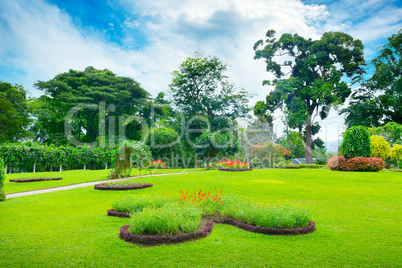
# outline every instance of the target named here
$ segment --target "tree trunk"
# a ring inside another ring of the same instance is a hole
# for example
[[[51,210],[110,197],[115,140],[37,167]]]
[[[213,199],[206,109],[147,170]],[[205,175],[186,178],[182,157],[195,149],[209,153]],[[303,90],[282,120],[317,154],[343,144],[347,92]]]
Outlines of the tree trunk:
[[[108,166],[107,162],[105,165],[105,170],[107,170]]]
[[[209,163],[209,157],[207,157],[206,160],[207,170],[211,169],[210,168]]]
[[[84,164],[84,170],[86,170],[86,164]]]
[[[36,171],[36,161],[34,162],[33,173],[37,172]]]
[[[287,142],[287,148],[289,151],[289,146],[290,148],[289,143],[289,125],[287,124],[286,128]],[[290,156],[288,155],[286,155],[286,160],[289,160]]]
[[[62,168],[62,164],[60,164],[60,168],[59,171],[62,172],[63,171]]]
[[[7,166],[5,166],[5,174],[7,174]]]
[[[306,137],[305,150],[305,154],[306,164],[313,164],[313,161],[311,152],[312,134],[312,127],[311,114],[313,113],[309,113],[309,116],[307,120],[306,129]]]

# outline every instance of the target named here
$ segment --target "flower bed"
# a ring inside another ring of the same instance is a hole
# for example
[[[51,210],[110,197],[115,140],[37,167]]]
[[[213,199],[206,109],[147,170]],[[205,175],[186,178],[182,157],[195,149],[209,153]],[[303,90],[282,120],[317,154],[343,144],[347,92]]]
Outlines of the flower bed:
[[[309,223],[307,227],[303,228],[293,228],[289,229],[283,228],[274,228],[260,227],[243,223],[243,222],[232,219],[226,218],[224,218],[220,220],[216,220],[217,223],[227,224],[232,225],[247,231],[268,235],[295,235],[311,233],[315,231],[315,222],[311,221],[309,221]]]
[[[156,161],[152,161],[149,167],[151,169],[168,169],[167,164],[165,163],[161,160],[154,160]]]
[[[223,171],[235,171],[233,172],[240,171],[248,171],[253,169],[251,168],[238,169],[226,168],[218,168],[218,170]]]
[[[227,160],[225,161],[220,161],[218,165],[217,163],[218,169],[218,170],[225,171],[243,171],[252,170],[252,168],[250,168],[250,166],[248,162],[244,162],[236,160]]]
[[[153,184],[136,184],[123,186],[119,185],[114,185],[100,184],[96,184],[94,187],[94,189],[101,190],[133,190],[142,189],[150,187],[153,187]]]
[[[194,232],[174,235],[136,235],[132,234],[128,231],[129,225],[125,225],[121,227],[119,238],[127,242],[146,245],[152,245],[171,244],[180,243],[194,240],[203,238],[208,236],[212,232],[213,226],[212,222],[207,222],[205,227],[202,229]]]
[[[43,181],[60,180],[64,179],[63,178],[59,177],[56,178],[34,178],[18,179],[10,179],[10,182],[26,182]]]
[[[309,233],[315,231],[315,223],[309,220],[311,212],[297,205],[283,204],[275,204],[255,203],[251,200],[234,195],[222,196],[222,189],[219,194],[215,187],[215,193],[205,192],[201,190],[192,192],[186,191],[181,191],[179,196],[169,197],[151,197],[147,196],[141,197],[136,196],[132,197],[127,196],[112,204],[113,209],[108,211],[108,215],[120,217],[131,217],[131,224],[121,227],[120,238],[128,242],[150,245],[182,242],[205,236],[207,232],[203,224],[207,222],[212,231],[212,221],[219,223],[234,225],[244,230],[268,235],[293,235]]]
[[[356,157],[349,159],[344,158],[346,157],[340,156],[336,156],[328,159],[328,168],[332,170],[339,171],[358,171],[373,172],[380,171],[385,168],[385,162],[381,158],[373,157]]]

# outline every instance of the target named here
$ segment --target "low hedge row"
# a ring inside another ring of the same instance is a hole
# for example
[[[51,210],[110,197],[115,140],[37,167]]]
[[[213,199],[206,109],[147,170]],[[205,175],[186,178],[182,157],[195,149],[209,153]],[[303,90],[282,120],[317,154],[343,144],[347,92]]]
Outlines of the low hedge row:
[[[381,158],[373,157],[355,157],[347,160],[344,156],[336,156],[328,159],[328,168],[332,170],[339,171],[358,171],[375,172],[380,171],[385,168],[385,162]]]

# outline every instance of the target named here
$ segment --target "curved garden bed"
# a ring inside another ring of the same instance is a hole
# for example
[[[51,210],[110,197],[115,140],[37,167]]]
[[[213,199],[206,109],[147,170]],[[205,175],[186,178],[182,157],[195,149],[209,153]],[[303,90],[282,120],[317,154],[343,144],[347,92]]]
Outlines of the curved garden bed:
[[[148,167],[151,169],[169,169],[169,167]]]
[[[94,187],[94,189],[101,190],[134,190],[146,188],[151,187],[153,187],[153,184],[139,184],[128,186],[108,185],[96,184]]]
[[[238,169],[224,168],[218,168],[218,170],[223,171],[229,171],[233,172],[240,171],[249,171],[253,169],[251,168]]]
[[[125,225],[121,227],[119,238],[127,242],[152,246],[166,244],[173,244],[185,242],[203,238],[208,236],[212,232],[213,226],[212,222],[207,222],[204,228],[200,230],[195,232],[175,235],[134,235],[128,232],[129,225]]]
[[[279,167],[272,167],[270,168],[279,169],[300,169],[300,167],[281,167],[277,166]]]
[[[278,228],[274,228],[260,227],[243,223],[243,222],[238,221],[233,219],[224,218],[219,220],[214,220],[218,223],[227,224],[235,226],[244,230],[256,233],[259,233],[267,235],[294,235],[311,233],[315,231],[315,222],[311,221],[309,221],[308,227],[302,228],[282,229]]]
[[[26,182],[43,181],[60,180],[64,179],[63,178],[59,177],[56,178],[35,178],[19,179],[10,179],[10,182]]]
[[[110,216],[118,217],[123,218],[130,218],[130,217],[129,213],[123,212],[114,211],[113,209],[109,209],[107,212],[107,215]]]

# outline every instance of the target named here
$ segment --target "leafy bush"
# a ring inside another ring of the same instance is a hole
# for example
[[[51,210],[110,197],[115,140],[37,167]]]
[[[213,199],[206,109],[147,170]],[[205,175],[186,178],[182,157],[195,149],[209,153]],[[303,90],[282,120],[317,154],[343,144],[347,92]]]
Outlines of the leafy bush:
[[[354,126],[346,130],[344,134],[343,141],[340,147],[341,152],[344,157],[348,159],[356,157],[370,157],[371,155],[370,136],[368,132],[364,127],[358,126]]]
[[[328,160],[328,168],[332,170],[341,171],[379,171],[385,168],[385,162],[381,158],[373,157],[358,157],[347,159],[342,156],[336,156],[338,157],[333,157]]]
[[[3,189],[5,178],[5,174],[4,163],[3,159],[0,158],[0,201],[6,200],[5,199],[6,196]]]
[[[370,137],[371,145],[372,156],[380,158],[384,160],[388,158],[390,155],[390,146],[389,144],[384,137],[375,135]]]
[[[399,168],[399,161],[402,157],[402,145],[398,144],[395,144],[391,149],[390,153],[390,157],[395,160],[397,161],[397,168]]]
[[[272,143],[267,142],[265,143],[260,143],[251,147],[251,154],[253,158],[256,158],[260,163],[262,166],[264,162],[264,160],[269,160],[269,166],[273,166],[275,162],[279,162],[277,161],[285,156],[289,156],[291,153],[291,151],[283,147],[283,146]],[[254,160],[253,163],[255,163],[255,159]]]
[[[147,136],[147,137],[144,143],[150,147],[152,153],[153,159],[171,159],[172,156],[181,154],[182,149],[182,145],[181,143],[179,134],[174,130],[170,128],[163,127],[159,127],[151,130]]]
[[[248,199],[233,195],[224,196],[222,205],[219,213],[225,218],[231,218],[254,226],[273,228],[294,228],[298,227],[300,228],[307,227],[311,214],[309,210],[297,206],[293,206],[289,204],[276,204],[254,203]]]
[[[170,235],[195,232],[199,229],[201,221],[202,211],[201,209],[194,205],[188,204],[182,204],[172,203],[159,208],[154,207],[152,208],[145,208],[140,212],[133,214],[128,230],[131,234],[140,235],[150,235],[154,234],[165,235]]]

